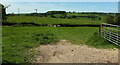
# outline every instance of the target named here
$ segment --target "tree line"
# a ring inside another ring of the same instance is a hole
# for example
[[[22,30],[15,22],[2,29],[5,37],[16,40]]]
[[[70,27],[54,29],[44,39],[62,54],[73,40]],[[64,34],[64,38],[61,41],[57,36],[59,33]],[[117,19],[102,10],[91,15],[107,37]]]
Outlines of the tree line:
[[[76,13],[78,12],[73,12],[59,11],[49,11],[45,13],[36,13],[24,14],[20,14],[19,15],[24,16],[34,16],[45,17],[58,18],[66,18],[71,19],[79,17],[86,18],[93,18],[91,19],[99,18],[97,19],[101,20],[101,18],[97,16],[96,16],[92,13],[85,13],[90,15],[85,16],[79,15],[80,16],[72,15],[69,16],[66,14],[71,13]],[[18,14],[14,14],[14,16],[18,16],[18,15]],[[56,14],[59,14],[59,16],[56,16]],[[13,15],[13,14],[12,13],[12,15]]]
[[[111,24],[113,24],[120,25],[120,13],[117,13],[114,15],[107,14],[106,17],[105,22]]]

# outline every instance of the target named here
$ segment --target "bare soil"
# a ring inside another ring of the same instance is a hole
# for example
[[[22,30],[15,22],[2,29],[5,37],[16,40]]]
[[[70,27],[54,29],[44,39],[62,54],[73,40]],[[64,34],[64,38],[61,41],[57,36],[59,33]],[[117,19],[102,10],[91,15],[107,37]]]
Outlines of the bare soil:
[[[41,45],[38,47],[34,49],[36,51],[37,55],[35,56],[35,60],[30,62],[34,63],[117,63],[118,61],[118,49],[114,48],[115,49],[98,49],[86,46],[87,45],[75,45],[70,43],[69,41],[65,40],[60,40],[57,44],[53,45],[47,44],[49,45]]]

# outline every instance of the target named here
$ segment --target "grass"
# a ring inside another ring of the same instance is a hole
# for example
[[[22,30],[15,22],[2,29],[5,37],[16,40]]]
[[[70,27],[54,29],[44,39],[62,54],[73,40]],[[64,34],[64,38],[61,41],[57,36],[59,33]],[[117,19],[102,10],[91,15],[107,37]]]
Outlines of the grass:
[[[3,36],[2,35],[3,39],[3,54],[2,52],[3,56],[2,55],[3,59],[2,59],[4,63],[9,63],[7,62],[12,63],[23,63],[28,61],[26,60],[30,60],[29,59],[27,59],[31,57],[27,54],[29,49],[34,48],[40,45],[41,44],[47,44],[53,42],[55,42],[56,41],[54,36],[53,34],[48,32],[49,30],[50,29],[46,29],[43,27],[44,28],[34,27],[3,27],[3,32],[2,30]]]
[[[118,48],[120,47],[112,43],[110,43],[110,42],[106,40],[100,35],[99,34],[98,32],[95,32],[93,36],[92,35],[88,42],[86,42],[87,45],[97,48],[102,48],[106,49],[113,48]]]
[[[98,25],[103,22],[105,21],[101,20],[92,20],[88,18],[74,19],[64,19],[56,18],[42,17],[28,16],[10,16],[12,17],[8,17],[7,22],[14,23],[25,23],[23,22],[29,23],[33,22],[34,23],[43,25],[48,24],[52,24],[50,25],[57,24],[65,24],[78,25]],[[36,19],[37,19],[37,20],[36,21]]]
[[[98,28],[96,27],[63,27],[61,28],[57,28],[53,29],[54,31],[52,32],[56,34],[54,35],[56,35],[58,39],[64,39],[72,41],[71,42],[80,44],[81,43],[86,43],[84,42],[88,41],[88,39],[92,36],[94,32],[98,31]],[[87,34],[87,35],[86,36],[86,34]]]
[[[3,26],[2,30],[3,36],[2,34],[3,48],[2,52],[3,51],[2,55],[3,59],[2,58],[3,63],[25,63],[29,62],[30,59],[34,57],[34,53],[32,54],[28,54],[30,49],[35,48],[42,44],[46,44],[55,43],[60,40],[62,39],[69,40],[71,43],[76,44],[82,44],[87,45],[98,48],[118,48],[113,44],[111,44],[97,35],[93,33],[96,32],[98,33],[99,29],[98,27],[51,27],[29,26],[25,26],[18,27],[20,26],[15,27],[9,26]],[[70,19],[64,18],[66,19],[57,18],[41,17],[37,17],[37,18],[33,16],[12,16],[7,19],[7,22],[12,23],[33,23],[42,25],[46,25],[51,24],[51,25],[58,24],[62,24],[79,25],[98,25],[103,22],[104,22],[103,19],[104,17],[102,16],[100,17],[103,17],[102,20],[93,20],[89,18],[82,18],[74,19]],[[77,14],[69,14],[69,16],[74,15],[79,15]],[[56,15],[57,17],[62,16],[60,15]]]
[[[5,63],[21,63],[30,62],[28,61],[29,59],[35,57],[32,55],[27,54],[29,53],[28,50],[32,48],[36,48],[38,46],[42,44],[48,44],[52,42],[54,43],[62,39],[64,39],[68,40],[72,43],[77,44],[84,44],[89,45],[95,47],[96,47],[96,45],[95,46],[94,42],[96,39],[96,37],[93,37],[94,33],[94,32],[98,32],[98,28],[96,27],[55,27],[57,28],[51,27],[34,27],[36,26],[30,27],[14,27],[8,26],[10,27],[3,26],[3,32],[2,30],[3,36],[2,34],[3,40],[2,39],[3,43],[3,51],[2,55],[3,59],[2,58],[4,64]],[[106,45],[106,42],[102,41],[102,44],[100,44],[101,43],[100,39],[96,44],[97,44],[99,41],[99,44],[97,45],[97,47],[102,48],[114,48],[116,47],[112,44],[108,44],[110,43],[108,41]],[[104,44],[105,42],[105,46]],[[97,39],[98,41],[98,38]]]

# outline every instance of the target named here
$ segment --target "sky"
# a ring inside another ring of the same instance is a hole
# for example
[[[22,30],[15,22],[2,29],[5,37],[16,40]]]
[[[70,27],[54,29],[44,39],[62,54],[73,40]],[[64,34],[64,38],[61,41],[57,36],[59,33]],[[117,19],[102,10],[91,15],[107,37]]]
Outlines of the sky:
[[[84,12],[111,12],[115,13],[118,12],[118,4],[117,0],[116,1],[110,2],[5,2],[1,4],[4,4],[6,6],[9,4],[12,6],[8,7],[6,11],[8,12],[6,13],[13,13],[11,12],[18,13],[18,7],[20,12],[21,13],[31,13],[35,12],[35,9],[38,9],[38,13],[44,13],[48,11],[54,11],[52,10],[57,11],[69,11]]]
[[[0,2],[116,2],[120,1],[120,0],[0,0]]]

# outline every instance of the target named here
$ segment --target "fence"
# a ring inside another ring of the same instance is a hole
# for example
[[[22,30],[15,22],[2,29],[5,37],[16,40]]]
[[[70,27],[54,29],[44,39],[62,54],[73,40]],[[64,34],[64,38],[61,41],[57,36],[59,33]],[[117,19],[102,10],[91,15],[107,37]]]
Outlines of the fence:
[[[108,40],[108,41],[117,45],[120,46],[120,26],[111,24],[103,23],[100,25],[100,32],[104,39]]]

